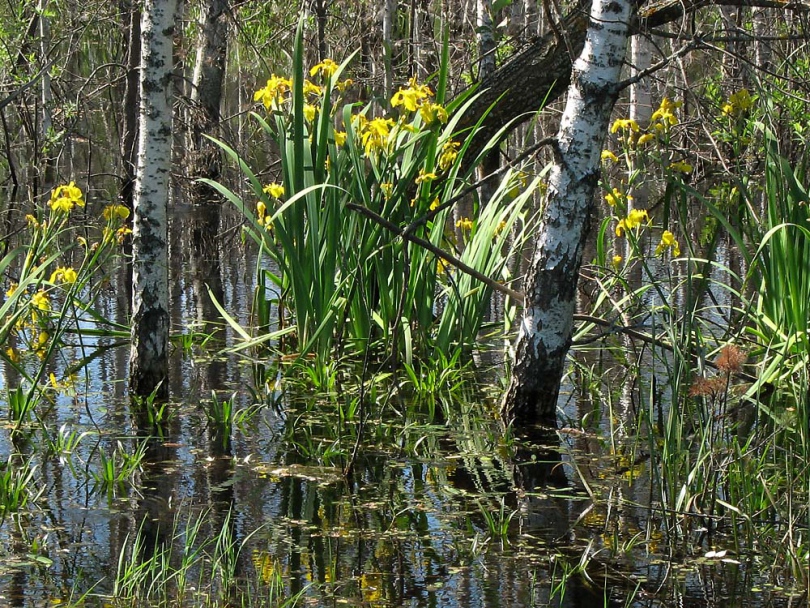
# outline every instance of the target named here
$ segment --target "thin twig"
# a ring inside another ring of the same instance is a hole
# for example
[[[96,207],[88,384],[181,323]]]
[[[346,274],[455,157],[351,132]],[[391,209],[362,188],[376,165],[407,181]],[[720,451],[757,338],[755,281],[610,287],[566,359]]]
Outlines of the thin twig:
[[[703,45],[702,39],[694,38],[690,43],[685,45],[669,56],[646,69],[640,71],[632,76],[625,79],[615,85],[615,91],[618,92],[630,86],[639,82],[648,76],[668,66],[670,62],[683,56]]]
[[[34,76],[27,82],[21,85],[6,97],[0,100],[0,111],[12,102],[24,92],[28,89],[35,85],[42,76],[54,63],[56,59],[52,59]]]
[[[673,352],[676,348],[671,344],[655,337],[638,331],[630,327],[619,325],[605,319],[585,314],[574,314],[574,320],[609,328],[609,330],[585,341],[578,341],[574,343],[580,345],[600,340],[610,335],[617,333],[622,333],[645,343]],[[736,378],[753,383],[757,382],[757,378],[747,373],[739,371],[731,374]],[[703,363],[708,367],[717,370],[718,366],[712,361],[707,360]]]
[[[524,303],[524,295],[490,278],[466,264],[459,259],[426,240],[408,233],[395,224],[387,220],[368,208],[355,203],[347,203],[346,207],[365,216],[391,232],[404,239],[420,246],[429,251],[463,272],[477,279],[489,287],[514,299],[521,303]]]

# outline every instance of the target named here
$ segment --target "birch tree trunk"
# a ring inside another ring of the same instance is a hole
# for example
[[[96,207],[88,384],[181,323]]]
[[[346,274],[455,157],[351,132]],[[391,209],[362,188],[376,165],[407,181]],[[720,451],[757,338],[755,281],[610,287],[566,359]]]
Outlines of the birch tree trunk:
[[[628,0],[593,0],[584,48],[573,65],[565,109],[558,131],[554,165],[550,175],[539,235],[529,272],[524,311],[516,346],[515,362],[503,405],[504,418],[520,425],[537,422],[554,425],[556,421],[556,406],[567,353],[570,347],[578,276],[600,171],[600,157],[611,114],[617,95],[617,86],[626,52],[629,21],[637,7]]]
[[[641,79],[630,86],[630,98],[629,117],[635,120],[640,125],[646,129],[652,114],[652,97],[650,87],[650,77]],[[645,36],[640,34],[632,37],[631,42],[631,75],[635,76],[651,67],[652,63],[652,44]]]
[[[220,120],[220,110],[228,47],[228,0],[209,0],[204,6],[199,19],[199,36],[193,76],[191,100],[193,104],[191,125],[192,133],[190,169],[192,177],[218,178],[220,171],[220,157],[219,148],[203,136],[207,135],[219,136],[215,130]]]
[[[763,39],[770,33],[770,26],[774,23],[771,16],[773,9],[765,8],[755,8],[752,15],[754,39],[754,54],[756,67],[761,70],[770,70],[772,54],[770,45],[771,43]]]
[[[649,124],[652,113],[652,97],[650,87],[651,78],[643,78],[630,86],[630,94],[629,117],[637,122],[642,128],[646,128]],[[631,37],[630,51],[631,76],[635,77],[640,73],[650,68],[652,64],[652,43],[644,36],[639,34]],[[632,189],[632,197],[627,197],[627,210],[628,214],[632,209],[647,209],[649,205],[649,190],[646,180],[642,180],[641,184],[635,185]],[[629,259],[632,252],[632,245],[629,239],[624,239],[624,256]],[[636,265],[633,270],[634,275],[641,276],[641,265]]]
[[[154,392],[161,398],[168,396],[168,348],[169,326],[168,295],[168,241],[167,220],[172,151],[172,78],[173,72],[172,49],[176,7],[176,0],[146,0],[143,5],[141,28],[141,51],[139,135],[134,203],[133,242],[133,312],[129,388],[132,395],[148,396]]]

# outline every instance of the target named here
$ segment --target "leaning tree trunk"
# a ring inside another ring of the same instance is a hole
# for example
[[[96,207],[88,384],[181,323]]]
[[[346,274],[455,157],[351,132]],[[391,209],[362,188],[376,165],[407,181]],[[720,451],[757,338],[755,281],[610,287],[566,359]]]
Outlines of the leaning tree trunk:
[[[567,353],[570,347],[578,276],[599,177],[601,152],[615,100],[628,37],[628,25],[636,7],[628,0],[594,0],[584,47],[573,66],[565,110],[558,131],[554,165],[549,178],[548,191],[539,234],[528,277],[525,306],[516,347],[516,357],[503,407],[506,418],[520,424],[539,422],[554,424],[556,420],[556,405]]]
[[[139,136],[134,203],[133,242],[133,311],[129,385],[131,394],[145,396],[153,393],[162,398],[168,397],[168,348],[169,326],[168,293],[168,240],[167,219],[171,167],[172,119],[172,46],[176,7],[176,0],[146,0],[143,5],[140,85]]]
[[[492,76],[482,83],[470,105],[457,123],[457,132],[472,131],[465,156],[466,162],[470,162],[485,145],[508,124],[515,126],[530,119],[544,105],[548,105],[567,92],[571,74],[572,58],[580,55],[587,31],[590,0],[574,0],[568,11],[551,31],[533,39],[500,66]],[[641,33],[681,19],[708,5],[758,6],[773,7],[773,0],[663,0],[644,7],[634,19],[634,27]],[[783,10],[805,11],[805,5],[787,3]],[[479,124],[479,118],[485,114],[486,118]]]

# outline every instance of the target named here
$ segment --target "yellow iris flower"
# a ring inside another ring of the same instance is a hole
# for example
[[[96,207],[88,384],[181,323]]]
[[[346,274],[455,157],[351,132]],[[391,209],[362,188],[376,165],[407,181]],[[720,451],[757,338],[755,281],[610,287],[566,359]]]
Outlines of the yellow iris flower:
[[[320,73],[325,78],[329,78],[339,69],[339,65],[331,59],[327,58],[314,66],[310,69],[310,75],[313,76]]]
[[[268,185],[263,188],[263,192],[272,198],[279,199],[284,195],[284,186],[275,182]]]
[[[49,205],[53,211],[68,213],[72,210],[74,206],[84,207],[85,205],[82,192],[80,188],[75,186],[75,182],[71,181],[68,185],[62,185],[53,190]]]
[[[450,168],[456,160],[458,156],[458,150],[460,146],[459,142],[449,140],[443,144],[441,152],[438,159],[439,168],[444,171]]]
[[[291,89],[292,85],[291,81],[287,78],[279,77],[274,74],[272,74],[270,79],[267,80],[267,85],[254,93],[254,101],[260,101],[269,110],[279,97],[283,97]]]
[[[629,212],[628,216],[620,221],[616,228],[616,236],[621,237],[625,231],[632,230],[644,223],[649,222],[649,216],[647,210],[640,210],[634,209]]]
[[[671,249],[674,256],[676,257],[680,256],[681,252],[677,241],[673,233],[669,230],[665,230],[662,235],[661,240],[655,251],[655,255],[662,255],[667,249]]]

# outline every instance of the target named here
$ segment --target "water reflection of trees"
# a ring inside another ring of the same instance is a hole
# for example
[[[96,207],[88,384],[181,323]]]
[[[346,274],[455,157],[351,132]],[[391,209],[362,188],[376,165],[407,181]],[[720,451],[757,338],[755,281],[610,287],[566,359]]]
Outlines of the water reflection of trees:
[[[527,606],[548,592],[548,547],[565,540],[577,513],[564,498],[547,498],[557,487],[570,485],[560,465],[559,438],[545,434],[519,440],[523,446],[507,457],[498,457],[493,451],[472,453],[469,448],[476,443],[464,430],[454,445],[453,432],[433,429],[423,439],[423,457],[392,453],[365,444],[350,479],[340,479],[338,468],[312,466],[312,461],[301,455],[293,440],[276,457],[281,466],[268,466],[265,487],[252,501],[264,505],[261,514],[268,526],[255,547],[267,564],[277,559],[293,594],[313,582],[318,588],[308,590],[309,595],[351,598],[373,605],[405,605],[412,601],[429,604],[453,597],[473,605],[502,606]],[[498,541],[485,539],[487,526],[481,505],[492,505],[502,498],[517,513],[501,551],[492,551]],[[564,605],[574,606],[587,599],[594,601],[593,592],[572,579]],[[330,437],[328,420],[307,431],[316,437]],[[287,423],[302,425],[303,418],[290,411]]]

